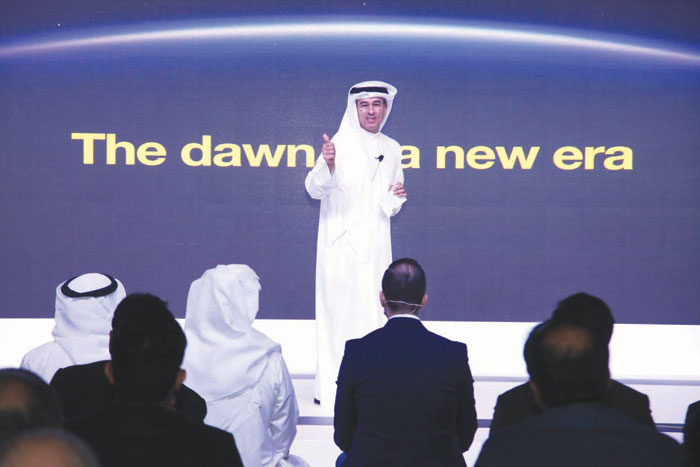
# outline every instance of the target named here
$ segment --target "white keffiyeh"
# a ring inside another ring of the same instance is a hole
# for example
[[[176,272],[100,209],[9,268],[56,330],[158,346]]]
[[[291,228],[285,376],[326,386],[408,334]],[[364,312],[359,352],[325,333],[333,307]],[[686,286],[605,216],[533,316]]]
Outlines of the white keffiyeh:
[[[233,396],[255,385],[265,369],[269,354],[281,351],[280,346],[251,326],[258,311],[259,278],[248,265],[220,265],[207,271],[191,285],[187,302],[185,331],[188,342],[184,366],[187,372],[187,384],[193,388],[208,402]]]

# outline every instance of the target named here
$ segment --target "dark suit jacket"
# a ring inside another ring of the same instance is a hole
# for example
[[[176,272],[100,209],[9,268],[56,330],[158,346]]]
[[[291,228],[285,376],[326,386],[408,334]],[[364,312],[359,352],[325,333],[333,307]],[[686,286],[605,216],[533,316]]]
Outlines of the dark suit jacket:
[[[472,377],[468,364],[466,344],[451,341],[428,331],[419,320],[403,317],[389,319],[386,325],[362,338],[348,341],[339,372],[334,421],[334,441],[347,455],[345,467],[361,466],[444,467],[465,465],[462,453],[471,445],[477,426]]]
[[[100,460],[103,467],[234,467],[243,467],[233,436],[229,433],[193,420],[179,413],[167,410],[157,405],[114,404],[87,417],[68,421],[67,429],[81,437],[94,449]]]
[[[117,401],[118,397],[114,387],[107,378],[104,372],[104,366],[107,361],[101,361],[88,364],[76,365],[59,369],[51,380],[50,385],[58,394],[62,402],[67,419],[83,417],[91,414]],[[207,412],[206,402],[194,391],[183,384],[176,393],[176,410],[195,420],[203,421]]]
[[[491,433],[497,431],[540,412],[528,383],[524,383],[509,390],[499,396],[496,403],[490,429]],[[645,425],[655,428],[655,424],[652,418],[649,406],[649,400],[646,395],[612,379],[603,404],[623,415],[627,416]]]
[[[500,467],[504,466],[539,467],[679,467],[681,462],[680,447],[676,441],[652,429],[601,404],[572,404],[564,406],[550,408],[497,432],[492,434],[483,446],[475,467]]]
[[[688,467],[700,467],[700,401],[696,401],[688,406],[683,431],[683,446],[685,458],[685,465]]]

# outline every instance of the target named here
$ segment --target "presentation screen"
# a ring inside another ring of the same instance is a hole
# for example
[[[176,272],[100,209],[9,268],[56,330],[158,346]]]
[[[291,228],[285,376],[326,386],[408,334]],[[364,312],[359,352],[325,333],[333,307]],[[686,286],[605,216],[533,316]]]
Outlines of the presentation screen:
[[[128,292],[153,292],[168,301],[176,315],[183,318],[189,284],[216,264],[247,263],[259,274],[262,285],[260,318],[313,319],[318,202],[305,193],[304,179],[320,155],[323,134],[334,135],[345,110],[348,88],[362,80],[384,80],[399,89],[384,132],[402,145],[407,202],[391,222],[393,258],[413,257],[423,264],[428,280],[427,319],[469,321],[541,321],[560,299],[581,290],[602,297],[611,307],[619,323],[700,324],[700,43],[698,7],[690,2],[645,2],[646,8],[630,16],[620,8],[609,11],[619,22],[590,6],[532,2],[528,10],[514,11],[501,1],[476,7],[438,5],[428,12],[412,3],[381,8],[354,2],[323,9],[266,4],[258,7],[187,6],[182,2],[156,2],[157,9],[138,12],[114,2],[85,2],[84,12],[73,1],[68,11],[32,8],[12,5],[0,21],[5,32],[0,40],[0,100],[3,112],[0,134],[0,241],[2,248],[0,318],[52,318],[55,287],[64,280],[85,272],[103,272],[121,279]]]

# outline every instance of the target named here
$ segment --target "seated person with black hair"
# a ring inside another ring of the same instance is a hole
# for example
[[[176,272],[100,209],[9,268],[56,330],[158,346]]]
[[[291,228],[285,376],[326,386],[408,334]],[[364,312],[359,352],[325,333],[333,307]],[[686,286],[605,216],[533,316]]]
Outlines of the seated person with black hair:
[[[185,371],[180,368],[187,342],[184,333],[163,301],[151,294],[133,294],[126,297],[115,310],[109,347],[111,358],[104,370],[115,386],[119,402],[84,418],[69,421],[67,428],[87,441],[97,454],[104,467],[128,466],[133,467],[162,465],[175,466],[243,466],[232,434],[193,420],[173,410],[173,393],[181,384],[185,377]]]
[[[613,333],[614,319],[608,306],[600,298],[581,292],[570,296],[559,302],[551,317],[563,321],[581,324],[588,327],[594,332],[608,345]],[[535,402],[531,387],[527,382],[509,390],[499,396],[494,411],[493,419],[490,428],[491,432],[495,432],[521,420],[538,413],[540,409]],[[648,397],[642,393],[613,379],[609,379],[603,402],[608,407],[645,425],[655,427],[651,414]]]
[[[114,311],[126,294],[120,282],[108,275],[90,273],[67,281],[58,287],[56,293],[56,327],[53,332],[57,340],[28,353],[23,360],[24,366],[42,368],[51,386],[59,395],[67,420],[86,416],[117,400],[116,390],[107,378],[105,370],[109,355],[109,333]],[[176,410],[196,420],[203,420],[207,413],[206,402],[197,393],[183,384],[174,394]]]
[[[56,391],[63,406],[66,419],[70,420],[87,416],[101,409],[118,401],[118,392],[107,376],[107,360],[81,365],[76,365],[60,369],[55,374],[49,385]],[[200,395],[182,383],[179,388],[171,394],[174,410],[197,421],[203,421],[207,413],[206,403]]]
[[[587,326],[553,319],[537,326],[531,333],[526,344],[525,356],[533,397],[542,411],[491,435],[482,448],[475,467],[528,466],[664,467],[680,466],[680,447],[676,441],[606,406],[603,401],[608,390],[608,351],[606,343]]]
[[[56,394],[41,377],[28,370],[7,368],[0,370],[0,444],[21,432],[41,428],[58,428],[63,426],[64,418],[60,402]]]

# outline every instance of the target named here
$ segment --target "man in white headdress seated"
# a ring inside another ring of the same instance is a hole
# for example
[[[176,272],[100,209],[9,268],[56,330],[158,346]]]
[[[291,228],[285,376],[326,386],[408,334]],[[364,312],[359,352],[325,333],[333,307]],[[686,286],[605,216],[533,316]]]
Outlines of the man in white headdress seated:
[[[54,340],[29,351],[23,358],[20,366],[37,374],[46,381],[50,381],[58,369],[73,365],[110,359],[108,349],[112,318],[115,308],[126,295],[125,290],[120,281],[106,274],[88,273],[70,279],[58,285],[56,290],[55,311],[55,326],[52,332]]]
[[[87,273],[68,280],[58,286],[56,292],[55,326],[52,334],[55,340],[33,349],[24,356],[20,367],[33,371],[49,382],[60,398],[67,419],[78,418],[89,414],[116,400],[116,391],[105,375],[104,369],[106,362],[110,360],[109,339],[115,309],[126,295],[124,287],[120,281],[106,274]],[[195,419],[202,420],[206,413],[206,407],[202,398],[183,384],[176,393],[175,409]]]
[[[245,467],[270,466],[308,466],[303,459],[289,454],[289,449],[296,434],[298,408],[291,379],[281,354],[281,346],[251,326],[258,311],[259,278],[248,265],[220,265],[207,271],[191,285],[187,302],[185,330],[188,343],[184,363],[188,384],[206,400],[208,410],[205,423],[229,431],[234,436]]]
[[[317,367],[314,394],[323,407],[332,408],[335,399],[336,379],[346,340],[361,337],[383,325],[385,321],[377,298],[383,273],[392,260],[390,225],[390,218],[398,213],[406,199],[401,159],[402,150],[398,142],[381,132],[391,112],[397,90],[393,85],[379,81],[365,81],[352,86],[348,92],[346,109],[337,133],[331,139],[324,133],[322,153],[305,179],[306,190],[312,198],[321,200],[317,246],[315,303],[317,334]]]

